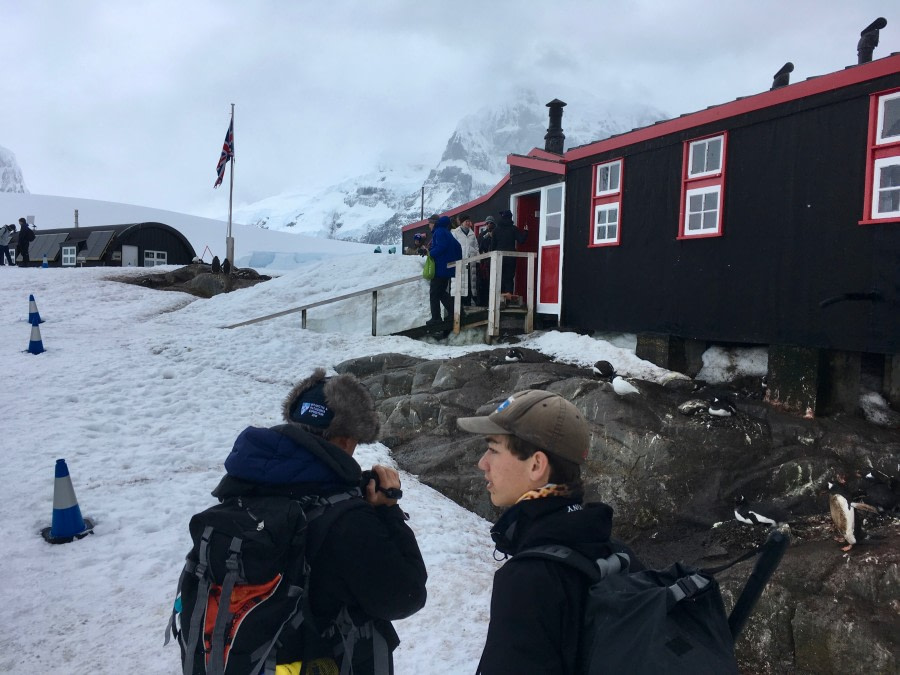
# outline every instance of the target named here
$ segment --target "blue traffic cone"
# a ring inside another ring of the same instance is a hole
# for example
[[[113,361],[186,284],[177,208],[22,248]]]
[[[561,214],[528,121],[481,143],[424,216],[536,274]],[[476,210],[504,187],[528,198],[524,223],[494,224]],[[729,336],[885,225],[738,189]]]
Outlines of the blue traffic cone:
[[[35,325],[43,323],[43,321],[40,316],[36,304],[35,299],[32,293],[29,297],[29,317],[28,319],[30,324]]]
[[[41,267],[44,268],[48,268],[49,266],[48,262],[47,257],[46,255],[43,255],[42,263]]]
[[[39,326],[37,325],[32,325],[29,345],[27,351],[28,352],[35,355],[42,353],[46,351],[43,346]]]
[[[53,503],[52,526],[42,530],[42,535],[49,543],[56,544],[68,543],[93,533],[93,521],[82,517],[66,463],[63,458],[56,461]]]

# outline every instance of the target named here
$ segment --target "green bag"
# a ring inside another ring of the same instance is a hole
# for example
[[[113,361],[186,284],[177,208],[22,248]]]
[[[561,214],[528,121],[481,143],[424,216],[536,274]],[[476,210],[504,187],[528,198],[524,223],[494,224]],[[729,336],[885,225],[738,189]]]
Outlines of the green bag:
[[[433,279],[435,275],[436,268],[434,259],[429,255],[427,255],[422,274],[424,279],[429,281]]]

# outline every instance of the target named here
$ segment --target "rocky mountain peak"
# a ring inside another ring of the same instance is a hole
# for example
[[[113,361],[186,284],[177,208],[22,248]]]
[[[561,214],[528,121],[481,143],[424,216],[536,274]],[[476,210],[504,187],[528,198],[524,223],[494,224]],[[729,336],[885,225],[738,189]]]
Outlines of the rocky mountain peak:
[[[25,185],[21,169],[17,163],[15,155],[12,151],[0,146],[0,192],[29,193]]]

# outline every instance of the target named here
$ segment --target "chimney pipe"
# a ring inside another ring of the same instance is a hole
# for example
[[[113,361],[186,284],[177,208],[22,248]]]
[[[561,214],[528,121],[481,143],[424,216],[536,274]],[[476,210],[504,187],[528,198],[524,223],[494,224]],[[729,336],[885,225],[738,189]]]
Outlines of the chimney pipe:
[[[771,90],[786,86],[790,83],[790,74],[794,69],[793,63],[787,62],[782,67],[773,77],[773,83],[770,89]]]
[[[881,16],[860,32],[861,36],[857,44],[858,64],[862,64],[872,61],[873,53],[879,42],[879,30],[885,27],[888,22]]]
[[[567,104],[561,100],[555,99],[545,105],[549,108],[549,126],[545,137],[545,151],[557,154],[562,155],[564,151],[565,136],[561,126],[562,110]]]
[[[74,209],[74,226],[76,230],[79,226],[78,217],[79,219],[78,213],[78,209]]]

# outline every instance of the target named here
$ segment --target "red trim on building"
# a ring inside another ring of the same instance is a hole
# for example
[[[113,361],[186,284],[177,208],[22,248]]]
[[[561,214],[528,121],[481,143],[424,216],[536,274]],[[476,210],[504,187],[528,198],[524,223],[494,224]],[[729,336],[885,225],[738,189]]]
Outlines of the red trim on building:
[[[511,166],[516,166],[564,176],[566,172],[566,167],[561,157],[557,156],[551,161],[546,159],[511,154],[507,156],[507,163]]]
[[[732,102],[710,107],[702,111],[689,114],[571,150],[565,153],[563,161],[570,162],[637,143],[668,135],[735,116],[838,89],[884,76],[895,74],[900,70],[900,53],[892,55],[869,63],[852,66],[838,72],[812,78],[787,86],[738,99]]]
[[[900,87],[870,94],[869,121],[867,144],[867,155],[864,194],[863,215],[858,225],[869,225],[900,222],[900,217],[874,218],[873,213],[873,199],[875,175],[875,162],[880,159],[900,156],[900,141],[896,142],[877,144],[879,103],[881,98],[900,92]]]
[[[510,179],[510,175],[506,174],[488,193],[462,205],[443,212],[441,215],[452,216],[470,209],[488,200],[502,188]],[[401,228],[402,232],[417,228],[427,223],[427,220],[421,220],[406,225]]]
[[[622,199],[624,184],[625,162],[623,157],[617,157],[595,164],[592,168],[592,193],[590,213],[590,224],[588,230],[589,239],[588,244],[589,248],[607,247],[620,245],[621,239],[622,217]],[[595,242],[596,214],[596,206],[609,204],[617,204],[617,224],[615,241]],[[598,167],[620,162],[619,186],[617,191],[597,197]]]
[[[717,133],[686,140],[683,144],[683,165],[677,240],[687,240],[722,236],[724,232],[724,200],[726,177],[728,133],[724,131]],[[717,211],[717,231],[690,235],[685,234],[686,200],[688,191],[708,187],[718,187],[719,191]],[[689,178],[690,153],[691,145],[697,142],[722,137],[721,161],[719,171],[711,175],[706,175],[695,178]]]

